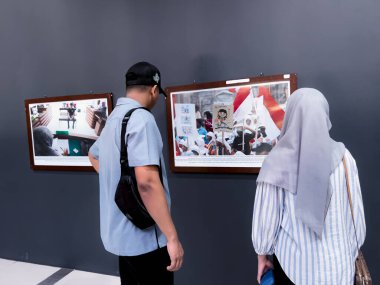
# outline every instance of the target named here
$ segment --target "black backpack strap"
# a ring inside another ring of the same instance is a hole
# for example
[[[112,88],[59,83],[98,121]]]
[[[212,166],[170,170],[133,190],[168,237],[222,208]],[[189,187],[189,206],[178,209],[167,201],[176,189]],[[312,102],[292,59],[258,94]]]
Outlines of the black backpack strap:
[[[161,157],[160,157],[159,174],[161,183],[164,188],[164,186],[163,177],[162,172]]]
[[[120,153],[120,157],[121,171],[123,175],[127,175],[132,176],[131,169],[134,169],[129,166],[128,158],[127,145],[125,139],[127,125],[132,114],[135,110],[139,109],[143,109],[149,112],[150,112],[150,110],[144,107],[139,107],[131,109],[127,112],[122,121],[121,138]],[[163,180],[161,166],[161,156],[160,159],[159,171],[161,183],[163,184]]]
[[[120,152],[120,161],[122,174],[128,174],[130,175],[129,169],[128,156],[126,143],[125,138],[127,125],[130,118],[133,112],[138,109],[144,109],[150,112],[147,108],[141,107],[137,107],[139,108],[134,108],[128,111],[124,117],[122,121],[121,137]]]

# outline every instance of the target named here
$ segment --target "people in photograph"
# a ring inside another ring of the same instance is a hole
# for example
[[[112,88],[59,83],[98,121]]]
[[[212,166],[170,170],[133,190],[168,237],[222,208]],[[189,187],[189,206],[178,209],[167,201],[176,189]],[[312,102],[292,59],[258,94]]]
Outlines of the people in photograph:
[[[208,150],[207,153],[209,155],[215,155],[216,153],[216,135],[212,132],[208,132],[206,136],[207,140],[208,140],[207,149]]]
[[[245,154],[244,153],[240,151],[235,151],[237,152],[232,153],[233,155],[238,156],[245,156]]]
[[[96,113],[96,114],[103,118],[106,118],[107,116],[107,111],[106,102],[104,101],[102,102],[101,103],[97,108]]]
[[[216,140],[216,143],[217,155],[231,155],[231,147],[225,139],[220,136],[218,136]]]
[[[202,117],[200,111],[200,109],[198,105],[195,105],[195,118],[197,119],[201,119]]]
[[[246,155],[250,155],[251,153],[251,145],[250,141],[255,138],[255,133],[249,130],[245,129],[244,132],[240,129],[234,129],[236,130],[236,134],[233,140],[231,145],[232,149],[232,153],[238,152],[239,151],[245,154]]]
[[[207,141],[208,139],[209,144],[211,143],[215,143],[216,141],[216,135],[212,132],[208,132],[206,135]]]
[[[68,118],[68,130],[70,127],[70,120],[72,123],[72,127],[74,130],[76,120],[75,115],[76,117],[76,106],[72,101],[69,106],[71,106],[67,108]]]
[[[207,130],[205,129],[204,120],[202,119],[196,119],[196,125],[198,133],[198,134],[204,138],[204,142],[207,144],[208,143],[207,134]]]
[[[195,141],[195,145],[199,148],[199,154],[202,155],[206,155],[207,151],[206,145],[203,138],[202,137],[198,137]]]
[[[181,151],[179,147],[179,136],[177,134],[177,129],[178,128],[174,127],[174,131],[175,143],[175,150],[176,156],[180,156],[181,155]]]
[[[204,114],[204,119],[205,127],[208,133],[209,132],[213,132],[212,115],[210,111],[205,111]]]
[[[52,148],[53,144],[53,135],[51,131],[45,126],[40,126],[33,129],[33,133],[34,155],[37,156],[59,156],[62,154]],[[62,151],[63,156],[64,155],[68,155],[68,153],[67,149]]]
[[[153,115],[150,111],[154,108],[161,94],[165,94],[161,87],[161,76],[159,70],[151,64],[146,62],[139,62],[129,68],[125,76],[126,80],[126,97],[119,98],[116,105],[100,136],[90,149],[89,158],[94,169],[99,173],[100,195],[100,221],[101,237],[106,250],[119,257],[119,271],[122,285],[153,284],[173,284],[173,272],[181,268],[183,260],[184,252],[171,216],[170,209],[171,202],[165,166],[162,151],[163,146],[161,135]],[[133,168],[140,196],[148,212],[157,224],[143,230],[134,225],[119,209],[114,200],[116,190],[120,177],[120,137],[122,121],[127,112],[134,108],[141,108],[134,111],[130,118],[126,131],[126,141],[129,166]]]
[[[199,156],[200,154],[200,150],[198,146],[196,145],[192,145],[190,148],[190,150],[194,156]]]
[[[266,128],[265,126],[260,126],[258,129],[258,137],[266,138],[267,137]]]
[[[176,139],[175,141],[175,150],[176,156],[180,156],[181,154],[181,152],[178,141]]]
[[[280,104],[285,104],[288,96],[288,86],[289,85],[285,84],[284,85],[280,92],[280,96],[278,97],[277,102]]]
[[[273,147],[272,145],[273,141],[270,140],[267,136],[264,125],[258,128],[257,132],[257,136],[256,136],[250,141],[252,150],[256,155],[267,155]]]
[[[328,285],[335,284],[350,285],[354,283],[355,260],[365,239],[366,229],[362,197],[356,163],[353,157],[343,144],[335,141],[328,135],[331,125],[329,117],[329,107],[326,99],[317,89],[303,88],[294,92],[289,99],[279,140],[265,160],[258,176],[252,223],[252,237],[253,245],[258,256],[258,267],[257,280],[260,284],[261,278],[266,271],[273,267],[276,284]],[[351,215],[349,195],[347,191],[345,175],[347,173],[352,202],[354,219]],[[268,257],[273,254],[273,263]]]
[[[272,145],[267,143],[260,143],[254,148],[252,148],[252,151],[257,155],[268,155],[269,153],[272,149]]]
[[[180,139],[179,142],[178,142],[181,153],[181,156],[193,156],[193,152],[190,150],[187,140],[185,141],[184,139]]]

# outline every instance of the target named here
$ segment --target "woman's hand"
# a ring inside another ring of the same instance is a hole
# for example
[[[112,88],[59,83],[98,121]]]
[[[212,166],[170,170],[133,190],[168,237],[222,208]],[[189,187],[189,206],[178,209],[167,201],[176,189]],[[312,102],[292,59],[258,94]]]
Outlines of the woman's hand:
[[[261,279],[261,278],[267,270],[274,268],[271,262],[267,257],[266,255],[258,255],[258,267],[257,280],[260,285]]]

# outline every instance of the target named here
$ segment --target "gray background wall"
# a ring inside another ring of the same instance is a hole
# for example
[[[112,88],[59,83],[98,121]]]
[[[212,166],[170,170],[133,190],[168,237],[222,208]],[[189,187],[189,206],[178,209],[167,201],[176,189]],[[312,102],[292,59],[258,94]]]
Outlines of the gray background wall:
[[[0,185],[0,257],[117,275],[117,259],[104,251],[99,235],[97,176],[93,173],[31,171],[29,167],[28,150],[23,100],[28,98],[111,91],[117,98],[124,95],[123,74],[129,66],[138,60],[148,60],[160,67],[165,86],[247,77],[260,73],[271,74],[298,72],[300,87],[316,87],[324,93],[330,102],[333,137],[344,142],[356,159],[361,177],[367,223],[367,237],[364,249],[373,277],[377,281],[380,231],[377,226],[377,211],[380,200],[376,181],[379,156],[379,116],[380,20],[380,2],[372,0],[319,1],[301,0],[275,1],[207,1],[163,0],[157,1],[45,0],[2,0],[0,4],[0,92],[1,96]],[[170,173],[169,177],[173,201],[173,215],[186,252],[185,266],[176,276],[177,284],[255,284],[256,260],[250,239],[252,209],[256,175],[178,174]],[[163,99],[154,111],[165,142],[167,142],[165,107]]]

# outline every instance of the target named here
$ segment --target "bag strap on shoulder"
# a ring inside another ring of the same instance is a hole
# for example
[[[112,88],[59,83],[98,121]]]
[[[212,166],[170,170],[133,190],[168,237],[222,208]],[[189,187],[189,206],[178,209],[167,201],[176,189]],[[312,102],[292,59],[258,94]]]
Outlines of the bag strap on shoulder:
[[[344,167],[346,184],[347,192],[350,208],[352,218],[355,234],[357,246],[358,251],[360,250],[358,241],[356,228],[354,216],[353,206],[351,192],[349,180],[348,173],[347,165],[345,157],[343,157],[343,163]]]
[[[131,169],[129,165],[128,159],[127,144],[125,139],[127,126],[130,119],[134,111],[139,110],[137,109],[142,109],[147,111],[150,112],[150,110],[144,107],[136,107],[138,108],[133,108],[126,113],[122,121],[121,137],[120,152],[120,158],[121,170],[123,175],[131,175]],[[159,169],[160,179],[163,185],[161,159],[160,157],[160,162]]]
[[[149,110],[143,107],[137,107],[139,108],[134,108],[128,111],[125,115],[122,121],[121,137],[120,152],[120,163],[122,167],[122,171],[123,170],[123,166],[127,168],[129,167],[128,158],[127,148],[125,138],[127,125],[132,114],[132,113],[138,109],[144,109],[148,111],[149,113]]]

